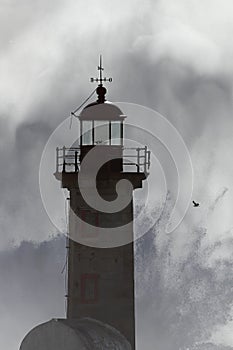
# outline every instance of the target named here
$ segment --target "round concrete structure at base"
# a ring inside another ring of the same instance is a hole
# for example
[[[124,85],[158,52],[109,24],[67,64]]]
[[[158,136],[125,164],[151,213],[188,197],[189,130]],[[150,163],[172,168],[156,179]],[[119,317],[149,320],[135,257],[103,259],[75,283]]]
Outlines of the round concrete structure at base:
[[[20,350],[96,350],[108,349],[115,350],[131,350],[131,346],[124,336],[115,329],[101,322],[87,318],[82,319],[53,319],[50,321],[36,327],[27,334],[20,347]]]

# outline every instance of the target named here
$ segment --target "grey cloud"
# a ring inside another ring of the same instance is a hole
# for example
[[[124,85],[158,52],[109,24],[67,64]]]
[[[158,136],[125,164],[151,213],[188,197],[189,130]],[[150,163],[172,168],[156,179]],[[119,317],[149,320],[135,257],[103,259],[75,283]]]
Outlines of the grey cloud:
[[[224,188],[219,194],[216,198],[214,202],[210,207],[209,210],[212,211],[213,211],[218,203],[224,196],[227,192],[228,190],[228,188]]]
[[[225,182],[227,178],[220,178],[218,169],[228,173],[231,182],[233,170],[223,147],[232,136],[232,66],[226,61],[226,56],[231,56],[229,41],[219,43],[225,59],[215,64],[216,57],[205,59],[202,49],[199,58],[197,48],[193,51],[196,55],[189,55],[188,50],[177,38],[165,48],[155,37],[163,31],[176,29],[173,22],[163,22],[166,16],[185,22],[185,13],[189,15],[186,23],[188,27],[196,26],[201,36],[206,37],[210,25],[213,29],[209,35],[218,42],[218,34],[222,37],[221,26],[212,26],[219,17],[224,24],[224,14],[232,12],[229,1],[215,14],[216,2],[207,2],[203,5],[191,3],[189,12],[184,1],[172,6],[160,1],[117,3],[87,1],[83,4],[75,1],[60,2],[33,1],[6,1],[1,3],[0,25],[2,36],[1,52],[0,115],[0,150],[1,168],[0,187],[1,191],[0,210],[1,250],[18,245],[20,250],[1,252],[1,279],[2,311],[1,324],[6,326],[4,338],[0,337],[4,348],[14,349],[16,340],[21,336],[20,326],[23,314],[26,320],[22,327],[25,332],[37,322],[51,318],[54,314],[63,312],[62,280],[55,267],[49,273],[42,267],[44,259],[52,263],[52,243],[36,248],[30,243],[20,243],[28,238],[41,243],[56,232],[49,221],[41,203],[38,182],[38,172],[40,157],[47,139],[54,129],[94,88],[88,81],[89,77],[97,74],[96,69],[99,52],[104,55],[105,75],[113,77],[113,83],[108,86],[108,99],[138,103],[155,109],[166,116],[180,132],[188,146],[194,161],[195,179],[195,190],[202,202],[206,200],[208,208],[212,193],[207,187],[210,182],[214,184],[213,193],[226,186],[231,196],[231,184]],[[155,329],[163,349],[170,349],[173,342],[179,347],[197,340],[201,333],[202,326],[208,335],[217,323],[224,324],[232,301],[227,290],[232,288],[228,277],[233,261],[217,261],[215,266],[207,267],[202,261],[204,252],[200,248],[205,229],[200,230],[199,225],[183,245],[183,262],[173,264],[174,247],[179,238],[169,238],[161,231],[156,233],[155,246],[153,233],[143,241],[139,255],[138,274],[142,287],[150,285],[139,298],[139,308],[146,321],[141,321],[140,338],[147,337],[147,342],[153,341]],[[50,309],[45,310],[49,299],[56,289],[58,295]],[[47,295],[39,296],[42,287],[39,280],[49,283]],[[207,5],[210,12],[209,18],[203,16],[206,26],[201,16]],[[209,258],[216,247],[211,240],[208,250]],[[8,330],[13,328],[18,335],[10,340]],[[147,266],[147,273],[142,277],[143,263]],[[203,287],[200,296],[197,287],[201,282]],[[224,272],[222,280],[218,278],[222,267]],[[164,280],[173,274],[170,284]],[[222,27],[229,33],[229,23]],[[196,301],[190,293],[192,289],[196,294]],[[221,220],[221,215],[215,212],[216,219]],[[233,146],[229,140],[228,151]],[[12,281],[17,281],[12,291]],[[211,66],[215,68],[208,69],[208,59]],[[191,249],[187,244],[194,241]],[[142,45],[137,44],[140,36]],[[34,283],[37,288],[30,290]],[[192,5],[195,9],[192,18]],[[15,295],[21,293],[20,299]],[[148,34],[150,41],[145,40]]]

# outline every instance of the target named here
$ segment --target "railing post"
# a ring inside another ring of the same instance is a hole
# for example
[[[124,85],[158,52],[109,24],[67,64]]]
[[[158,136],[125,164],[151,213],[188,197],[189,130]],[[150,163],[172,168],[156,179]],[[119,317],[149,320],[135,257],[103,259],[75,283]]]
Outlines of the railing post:
[[[56,147],[56,173],[58,173],[59,167],[59,157],[58,159],[59,155],[59,149],[60,148]]]
[[[79,171],[78,170],[78,153],[79,152],[75,151],[75,172]]]
[[[145,151],[144,166],[144,172],[146,175],[147,171],[147,146],[145,146]]]
[[[63,172],[67,171],[66,170],[65,156],[65,146],[63,146]]]
[[[140,172],[140,148],[137,148],[137,172]]]
[[[150,167],[150,161],[151,151],[147,151],[148,153],[148,170]]]

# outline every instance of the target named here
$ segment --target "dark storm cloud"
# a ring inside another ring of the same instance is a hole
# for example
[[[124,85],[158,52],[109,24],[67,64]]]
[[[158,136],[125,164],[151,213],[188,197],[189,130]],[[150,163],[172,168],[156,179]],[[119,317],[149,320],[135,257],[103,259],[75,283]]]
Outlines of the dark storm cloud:
[[[64,263],[64,254],[65,240],[61,236],[56,239],[38,245],[28,242],[22,242],[20,246],[16,249],[0,253],[0,309],[1,313],[0,324],[0,345],[1,349],[19,349],[20,342],[24,336],[32,327],[44,322],[53,317],[63,317],[65,310],[65,298],[64,275],[61,274]]]
[[[1,218],[0,222],[1,232],[1,250],[8,246],[19,244],[21,240],[28,239],[38,240],[38,238],[44,236],[44,238],[48,237],[52,232],[46,215],[41,202],[38,181],[38,176],[40,160],[42,151],[47,138],[52,129],[44,122],[37,121],[33,123],[25,122],[16,128],[14,136],[4,135],[4,146],[0,149],[1,159],[1,176],[0,180],[1,194]]]

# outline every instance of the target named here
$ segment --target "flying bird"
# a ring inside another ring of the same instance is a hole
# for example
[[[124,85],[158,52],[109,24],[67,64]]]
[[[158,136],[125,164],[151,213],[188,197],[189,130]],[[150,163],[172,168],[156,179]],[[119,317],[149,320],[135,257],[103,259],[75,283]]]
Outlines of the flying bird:
[[[199,207],[200,205],[200,204],[194,201],[192,201],[193,205],[193,207]]]

